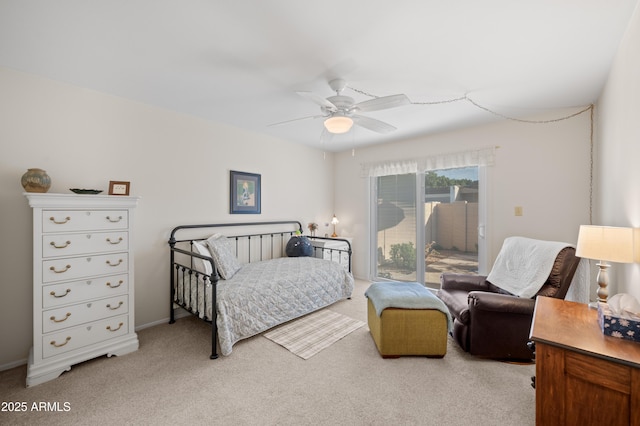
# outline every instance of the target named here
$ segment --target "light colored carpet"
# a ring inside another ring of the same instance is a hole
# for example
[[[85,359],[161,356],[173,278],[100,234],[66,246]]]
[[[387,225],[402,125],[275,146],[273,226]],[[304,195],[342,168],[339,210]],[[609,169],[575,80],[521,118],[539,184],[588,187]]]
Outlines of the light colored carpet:
[[[306,361],[259,335],[235,344],[231,356],[210,360],[210,326],[200,320],[189,317],[178,319],[174,325],[164,324],[139,331],[140,348],[137,352],[120,357],[103,357],[77,365],[54,380],[31,388],[25,388],[26,365],[0,372],[0,401],[37,402],[69,402],[70,410],[66,412],[29,411],[18,413],[0,412],[0,424],[21,425],[168,425],[179,424],[208,425],[430,425],[523,426],[535,424],[535,390],[529,385],[536,366],[510,364],[476,358],[464,352],[450,339],[446,356],[440,360],[421,357],[381,358],[366,325]],[[353,298],[331,305],[331,310],[365,322],[367,317],[365,291],[370,283],[357,280]]]
[[[327,309],[323,309],[273,329],[262,335],[268,339],[282,346],[298,356],[306,360],[364,325],[365,323]]]

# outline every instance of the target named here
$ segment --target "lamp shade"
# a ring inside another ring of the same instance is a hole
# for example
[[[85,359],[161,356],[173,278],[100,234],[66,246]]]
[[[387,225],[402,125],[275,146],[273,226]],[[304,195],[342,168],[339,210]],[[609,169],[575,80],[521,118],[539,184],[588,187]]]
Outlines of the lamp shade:
[[[339,221],[335,215],[334,215],[331,221],[331,224],[335,225],[339,223]]]
[[[634,228],[582,225],[580,225],[578,240],[576,250],[576,256],[591,259],[620,263],[629,263],[634,262]]]
[[[343,115],[334,115],[331,117],[327,118],[324,122],[325,127],[330,133],[339,134],[348,132],[351,128],[353,124],[353,120],[350,118]]]

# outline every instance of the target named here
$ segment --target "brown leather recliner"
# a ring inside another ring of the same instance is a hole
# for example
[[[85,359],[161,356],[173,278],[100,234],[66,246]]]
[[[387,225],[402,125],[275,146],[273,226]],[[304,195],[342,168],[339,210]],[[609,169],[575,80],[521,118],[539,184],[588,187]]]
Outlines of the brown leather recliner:
[[[462,348],[473,355],[495,359],[528,360],[533,359],[533,352],[527,347],[535,303],[535,298],[539,295],[564,299],[581,258],[575,256],[575,248],[567,247],[560,251],[554,262],[550,276],[535,296],[529,299],[515,296],[503,290],[486,280],[487,276],[479,276],[445,273],[441,277],[441,287],[437,296],[447,305],[454,320],[452,335]]]

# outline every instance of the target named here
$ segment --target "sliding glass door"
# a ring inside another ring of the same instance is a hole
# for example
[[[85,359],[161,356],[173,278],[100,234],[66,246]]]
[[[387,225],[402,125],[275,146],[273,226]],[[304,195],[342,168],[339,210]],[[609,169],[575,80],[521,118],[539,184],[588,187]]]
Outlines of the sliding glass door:
[[[424,176],[425,186],[425,196],[424,200],[425,224],[425,286],[439,288],[440,276],[443,272],[470,274],[478,274],[478,262],[479,242],[478,238],[479,220],[479,189],[478,166],[461,168],[434,170],[426,172]]]
[[[376,202],[372,209],[372,232],[376,250],[372,260],[374,280],[419,281],[429,287],[438,288],[441,274],[445,272],[467,273],[476,274],[482,269],[479,265],[483,258],[484,246],[483,232],[484,228],[483,200],[484,186],[481,177],[485,175],[482,167],[473,166],[459,168],[432,170],[426,172],[372,177],[372,200]]]
[[[376,267],[374,274],[375,278],[405,281],[417,281],[417,274],[416,249],[417,245],[416,226],[416,174],[404,174],[400,175],[383,176],[376,178],[375,187],[376,206],[373,213],[375,217]]]

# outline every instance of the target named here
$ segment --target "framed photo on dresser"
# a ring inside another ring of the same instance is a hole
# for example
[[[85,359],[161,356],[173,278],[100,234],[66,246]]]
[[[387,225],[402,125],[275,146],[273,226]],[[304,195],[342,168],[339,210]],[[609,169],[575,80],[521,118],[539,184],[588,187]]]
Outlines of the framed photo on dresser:
[[[109,188],[108,195],[119,195],[128,196],[130,191],[130,182],[124,181],[109,181]]]

